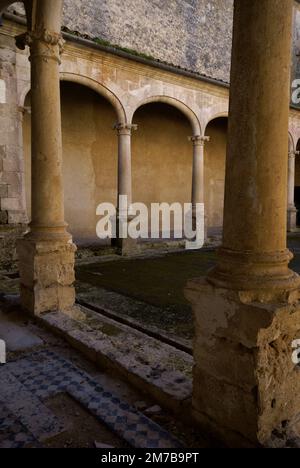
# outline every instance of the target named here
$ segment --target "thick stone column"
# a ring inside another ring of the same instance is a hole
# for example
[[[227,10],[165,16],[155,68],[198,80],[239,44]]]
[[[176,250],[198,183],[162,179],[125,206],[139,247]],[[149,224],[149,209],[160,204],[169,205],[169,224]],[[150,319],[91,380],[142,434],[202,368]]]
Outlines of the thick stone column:
[[[209,141],[211,137],[207,137],[198,135],[198,136],[189,137],[189,139],[193,144],[193,158],[192,181],[192,202],[193,218],[195,218],[196,212],[196,204],[204,204],[204,148],[205,142]],[[205,227],[204,225],[205,233],[205,238],[207,238],[207,219],[205,216]]]
[[[118,190],[117,213],[117,238],[115,243],[120,254],[125,255],[129,255],[136,250],[136,240],[128,238],[120,238],[119,221],[123,222],[130,221],[131,216],[132,192],[132,179],[131,156],[131,139],[132,131],[137,130],[137,125],[122,124],[116,124],[115,128],[118,133]],[[127,206],[125,207],[120,204],[120,197],[125,196],[127,197]]]
[[[295,206],[294,200],[295,182],[295,158],[300,152],[290,151],[288,155],[288,193],[287,216],[287,228],[288,232],[294,232],[297,227],[297,210]]]
[[[21,279],[21,299],[25,308],[36,315],[52,310],[65,310],[74,305],[75,296],[73,284],[74,280],[74,257],[75,247],[72,242],[71,236],[67,233],[64,218],[64,206],[62,168],[62,146],[59,69],[60,57],[63,42],[60,32],[62,1],[58,0],[43,0],[37,4],[37,10],[34,30],[17,39],[17,43],[21,46],[26,44],[30,46],[32,121],[32,221],[30,225],[30,233],[21,241],[18,248]]]
[[[300,338],[299,277],[287,267],[292,256],[286,247],[286,232],[288,128],[292,12],[293,0],[235,0],[233,45],[225,199],[223,246],[220,251],[217,266],[207,278],[190,281],[185,294],[193,306],[195,322],[193,411],[195,418],[232,446],[268,444],[275,429],[283,431],[300,411],[300,380],[299,371],[292,361],[292,341]]]

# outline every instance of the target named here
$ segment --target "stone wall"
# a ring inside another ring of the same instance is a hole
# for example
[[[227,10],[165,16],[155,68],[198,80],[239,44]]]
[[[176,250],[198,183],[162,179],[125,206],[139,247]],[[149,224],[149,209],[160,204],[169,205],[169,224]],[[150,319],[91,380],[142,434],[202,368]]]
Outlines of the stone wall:
[[[21,130],[22,110],[18,105],[16,65],[16,53],[14,39],[10,37],[2,37],[0,44],[0,126],[1,130],[0,145],[0,260],[0,264],[10,264],[15,258],[14,238],[22,232],[22,225],[26,223],[23,183],[24,169],[22,157],[22,135]]]
[[[294,17],[294,32],[293,39],[292,60],[292,79],[300,79],[300,5],[297,1],[295,4]],[[300,108],[300,104],[298,104],[294,102],[293,105],[295,105]]]
[[[103,97],[96,96],[96,102],[88,90],[75,91],[68,95],[63,91],[63,132],[68,137],[64,139],[65,185],[68,191],[66,213],[73,232],[82,237],[94,237],[95,215],[95,204],[103,201],[103,193],[106,201],[114,201],[116,194],[117,171],[116,166],[117,151],[116,136],[112,129],[115,123],[137,123],[141,127],[133,136],[133,177],[134,199],[148,202],[156,200],[157,185],[164,181],[169,193],[162,193],[168,200],[190,201],[192,148],[186,137],[208,134],[213,138],[206,148],[206,171],[209,180],[205,181],[207,190],[213,182],[213,187],[206,199],[210,227],[218,227],[222,222],[222,211],[224,186],[225,128],[212,128],[211,120],[228,116],[228,88],[154,67],[121,57],[102,50],[83,46],[73,41],[67,41],[60,70],[62,80],[79,84],[92,90]],[[3,170],[0,169],[1,183],[0,205],[4,213],[3,228],[9,232],[11,227],[22,226],[25,208],[22,136],[22,117],[28,125],[30,115],[29,102],[24,100],[30,89],[30,65],[28,59],[29,51],[16,50],[13,37],[24,32],[25,26],[4,19],[0,33],[0,99],[6,101],[0,104],[0,116],[4,130],[0,136],[0,146],[4,150]],[[290,135],[295,147],[300,137],[300,115],[298,111],[290,110]],[[142,106],[151,102],[168,104],[181,113],[179,121],[177,112],[153,114],[145,107],[137,111]],[[159,170],[159,154],[156,148],[164,133],[164,140],[160,144],[164,152],[162,160],[161,180],[155,181],[155,175]],[[74,192],[74,179],[78,188],[78,178],[94,171],[92,184],[89,180]],[[174,187],[170,174],[184,173],[183,183],[178,185],[176,195],[172,191]],[[90,211],[85,210],[84,217],[73,211],[74,205],[82,208],[82,204],[90,206]],[[27,124],[25,151],[25,162],[29,160],[28,144],[29,134]],[[139,183],[147,167],[147,185]],[[157,161],[155,172],[149,162],[152,157]],[[30,173],[27,169],[27,193],[29,195]],[[77,133],[85,141],[78,145]],[[10,236],[5,233],[6,245],[10,242]],[[83,188],[86,198],[82,199]],[[153,199],[147,199],[148,192]],[[27,207],[31,203],[28,196]],[[102,145],[98,144],[101,136]],[[148,158],[145,150],[149,150]]]
[[[64,26],[73,32],[78,32],[82,35],[100,39],[108,42],[152,57],[158,60],[228,82],[229,78],[231,46],[232,22],[232,10],[233,0],[125,0],[64,0]],[[10,7],[10,11],[21,14],[20,1]]]
[[[129,48],[151,56],[157,59],[225,81],[229,81],[232,23],[232,8],[233,0],[125,0],[84,0],[65,0],[64,15],[64,23],[69,29],[78,31],[93,37],[98,37],[123,47]]]
[[[64,0],[64,17],[63,24],[68,30],[93,38],[98,38],[102,41],[149,56],[161,61],[220,80],[229,82],[230,74],[232,31],[233,0],[125,0]],[[300,77],[299,53],[300,49],[300,6],[299,1],[295,0],[295,15],[294,44],[292,57],[293,65],[293,76]],[[22,14],[22,2],[17,2],[10,7],[10,11]]]

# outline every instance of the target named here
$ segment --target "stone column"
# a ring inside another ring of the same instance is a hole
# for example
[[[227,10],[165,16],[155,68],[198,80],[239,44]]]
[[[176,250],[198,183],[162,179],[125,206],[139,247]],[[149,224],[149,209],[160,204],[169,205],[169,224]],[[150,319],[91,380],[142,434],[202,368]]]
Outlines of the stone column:
[[[300,338],[299,276],[287,267],[292,256],[286,247],[287,170],[289,98],[292,15],[293,0],[235,0],[230,103],[225,195],[223,246],[220,251],[217,266],[207,277],[189,282],[186,293],[193,306],[195,320],[193,409],[196,420],[232,446],[247,446],[270,443],[274,429],[283,432],[300,411],[300,384],[299,371],[292,361],[292,341]]]
[[[23,306],[32,313],[37,315],[51,310],[64,310],[73,306],[75,298],[73,283],[74,279],[74,257],[75,247],[72,242],[71,236],[67,233],[64,218],[64,207],[62,165],[62,148],[59,70],[60,58],[63,42],[60,32],[60,22],[62,7],[62,0],[43,0],[37,4],[37,10],[34,30],[18,38],[16,43],[21,46],[30,45],[32,121],[32,221],[30,225],[30,232],[19,244],[18,248],[21,279],[21,297]]]
[[[124,124],[116,124],[115,128],[118,134],[118,189],[117,212],[117,238],[115,243],[120,254],[125,255],[129,255],[136,250],[136,241],[128,238],[122,239],[120,236],[119,224],[120,220],[124,222],[126,221],[130,221],[131,216],[132,192],[132,178],[131,155],[131,139],[132,131],[137,130],[137,125]],[[127,207],[123,207],[120,203],[120,196],[127,196]]]
[[[197,204],[204,204],[204,148],[205,142],[210,141],[210,137],[203,136],[197,135],[198,136],[189,137],[189,139],[193,144],[193,158],[192,181],[192,200],[193,218],[195,218],[196,208]],[[205,238],[207,238],[207,219],[205,215]]]
[[[294,200],[295,182],[295,158],[300,152],[290,151],[288,155],[288,194],[287,217],[287,228],[288,232],[294,232],[297,227],[297,210],[295,206]]]

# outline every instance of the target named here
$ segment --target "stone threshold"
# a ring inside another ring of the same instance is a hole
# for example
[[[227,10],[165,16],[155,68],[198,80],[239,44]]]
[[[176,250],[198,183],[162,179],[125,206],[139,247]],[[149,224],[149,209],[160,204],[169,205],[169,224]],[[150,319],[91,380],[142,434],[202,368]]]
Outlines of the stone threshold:
[[[126,325],[113,320],[85,307],[77,306],[67,313],[53,312],[41,315],[39,319],[41,323],[55,333],[61,336],[71,345],[82,353],[101,368],[115,372],[122,378],[146,394],[150,395],[163,407],[174,412],[184,419],[189,419],[190,415],[192,388],[192,379],[193,357],[188,354]]]

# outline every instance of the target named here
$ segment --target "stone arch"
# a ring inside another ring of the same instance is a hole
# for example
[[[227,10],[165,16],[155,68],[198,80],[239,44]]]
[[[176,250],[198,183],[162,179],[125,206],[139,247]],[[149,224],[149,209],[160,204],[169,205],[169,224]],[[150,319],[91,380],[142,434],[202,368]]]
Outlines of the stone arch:
[[[201,126],[198,118],[194,112],[184,103],[172,97],[159,95],[160,96],[155,96],[149,97],[145,99],[137,105],[133,112],[132,111],[131,124],[135,113],[138,109],[147,104],[154,103],[164,103],[172,106],[176,108],[184,114],[187,118],[192,126],[193,136],[201,135]]]
[[[178,100],[165,96],[152,96],[140,101],[138,106],[131,106],[133,122],[138,125],[138,131],[134,133],[132,140],[132,184],[133,202],[143,202],[148,208],[151,214],[151,203],[180,203],[183,207],[183,203],[190,203],[192,190],[193,152],[193,144],[188,137],[192,135],[197,136],[201,135],[200,125],[196,116],[191,109]],[[182,236],[182,232],[178,218],[171,221],[171,236],[176,235]],[[153,237],[164,238],[165,234],[161,221]]]
[[[296,146],[294,138],[291,132],[291,131],[288,132],[289,138],[289,152],[292,152],[296,150]]]
[[[96,206],[102,202],[109,202],[115,204],[117,196],[117,167],[118,143],[117,134],[113,127],[116,121],[116,107],[101,93],[92,87],[76,80],[61,79],[61,106],[63,145],[63,179],[65,210],[66,221],[69,225],[69,230],[78,244],[87,244],[100,242],[96,235]],[[23,124],[24,158],[25,163],[27,206],[30,207],[30,190],[31,172],[30,168],[31,160],[29,147],[31,134],[29,129],[30,117],[25,113]],[[24,101],[25,106],[30,106],[29,101]],[[27,213],[30,219],[30,208]]]
[[[220,118],[227,118],[228,120],[228,111],[222,111],[215,113],[210,115],[210,116],[207,120],[205,126],[204,134],[209,124],[213,121]]]
[[[102,84],[95,80],[89,77],[84,76],[69,72],[61,72],[60,77],[61,81],[68,81],[83,85],[90,88],[102,96],[110,102],[114,108],[116,112],[118,119],[118,123],[127,123],[127,119],[125,110],[122,104],[119,99],[115,94]]]
[[[107,88],[103,85],[97,81],[91,78],[85,76],[72,73],[68,72],[60,72],[60,81],[67,81],[79,84],[87,87],[93,90],[109,101],[115,110],[117,117],[119,123],[127,123],[127,119],[125,110],[122,104],[115,94],[114,94]],[[20,95],[19,104],[22,108],[24,105],[27,94],[30,92],[31,87],[29,83],[22,91]]]
[[[28,95],[30,93],[31,87],[30,83],[25,83],[27,84],[23,86],[21,92],[20,90],[19,101],[19,105],[22,109],[25,105],[25,102]]]

